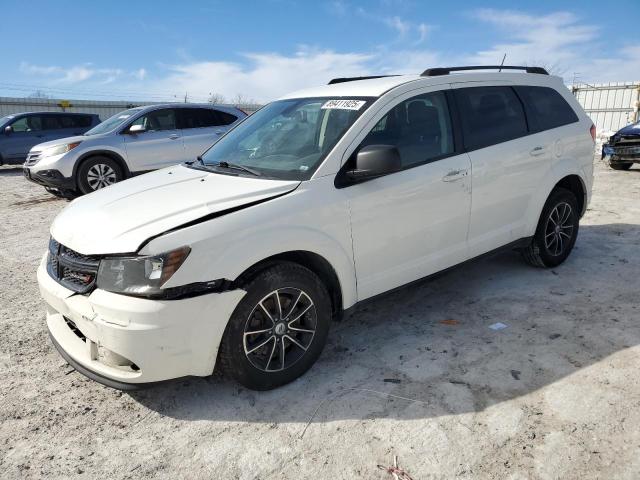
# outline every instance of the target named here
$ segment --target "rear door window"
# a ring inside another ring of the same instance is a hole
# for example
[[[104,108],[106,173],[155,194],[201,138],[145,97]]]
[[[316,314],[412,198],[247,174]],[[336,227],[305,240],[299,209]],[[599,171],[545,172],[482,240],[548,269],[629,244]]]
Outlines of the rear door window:
[[[454,89],[456,101],[459,110],[463,131],[465,149],[474,150],[497,144],[521,137],[528,134],[527,124],[522,104],[511,87],[476,87]]]
[[[577,122],[578,118],[574,111],[561,94],[552,88],[532,86],[517,86],[515,89],[525,105],[526,112],[531,132],[537,132],[555,128],[572,123]]]
[[[218,118],[213,110],[204,108],[181,108],[179,112],[181,119],[180,124],[180,128],[184,129],[212,127],[220,125],[219,119]]]
[[[47,115],[43,116],[43,130],[47,131],[50,130],[55,130],[63,128],[59,120],[58,116],[54,115]]]

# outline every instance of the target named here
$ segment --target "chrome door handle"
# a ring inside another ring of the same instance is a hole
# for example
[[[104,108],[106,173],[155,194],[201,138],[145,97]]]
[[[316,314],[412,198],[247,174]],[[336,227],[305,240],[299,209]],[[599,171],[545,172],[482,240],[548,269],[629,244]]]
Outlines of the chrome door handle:
[[[442,178],[442,181],[447,182],[451,182],[459,180],[463,178],[468,175],[468,170],[453,170],[449,172]]]
[[[545,148],[541,146],[539,146],[534,148],[530,151],[530,155],[533,156],[537,156],[541,155],[545,152]]]
[[[225,132],[221,130],[217,131],[214,133],[217,135],[221,135]]]
[[[176,134],[173,134],[168,137],[173,140],[180,138],[180,136]]]

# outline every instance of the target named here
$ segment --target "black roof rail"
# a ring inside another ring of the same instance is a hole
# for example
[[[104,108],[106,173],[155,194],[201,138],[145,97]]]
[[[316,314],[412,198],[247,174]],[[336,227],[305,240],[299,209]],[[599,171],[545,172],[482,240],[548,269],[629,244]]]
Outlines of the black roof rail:
[[[427,77],[447,75],[452,72],[461,71],[484,70],[523,70],[527,73],[549,75],[546,69],[539,67],[515,66],[493,65],[491,66],[472,66],[450,67],[431,68],[424,71],[421,75]]]
[[[354,81],[374,79],[381,78],[397,76],[399,75],[377,75],[375,76],[371,76],[349,77],[342,77],[331,79],[328,83],[328,85],[349,82]]]

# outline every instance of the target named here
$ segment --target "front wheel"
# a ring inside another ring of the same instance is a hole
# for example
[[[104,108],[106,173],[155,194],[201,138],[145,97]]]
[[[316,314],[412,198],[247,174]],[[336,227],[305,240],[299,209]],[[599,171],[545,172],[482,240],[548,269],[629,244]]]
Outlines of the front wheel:
[[[317,360],[326,342],[331,316],[331,302],[325,286],[313,272],[302,266],[294,263],[285,262],[263,270],[245,286],[247,293],[239,303],[229,321],[220,347],[219,360],[224,373],[228,373],[245,387],[256,390],[268,390],[291,382],[306,372]]]
[[[87,194],[113,184],[124,179],[121,167],[117,162],[110,158],[97,156],[90,158],[82,163],[78,169],[77,174],[77,185],[82,194]]]
[[[579,226],[579,215],[576,197],[572,192],[563,188],[558,188],[551,193],[546,203],[540,217],[535,234],[530,245],[523,250],[523,256],[529,264],[539,267],[554,267],[564,262],[571,252],[577,238]]]

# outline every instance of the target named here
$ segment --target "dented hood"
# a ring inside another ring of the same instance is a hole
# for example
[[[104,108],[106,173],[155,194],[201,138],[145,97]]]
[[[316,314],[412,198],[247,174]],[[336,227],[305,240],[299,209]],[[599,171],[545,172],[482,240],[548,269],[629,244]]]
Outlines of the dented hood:
[[[70,203],[56,218],[51,228],[51,234],[58,242],[82,254],[103,254],[136,252],[145,240],[177,227],[226,210],[261,201],[293,191],[301,182],[264,179],[218,174],[190,168],[180,165],[139,176],[79,198]]]

